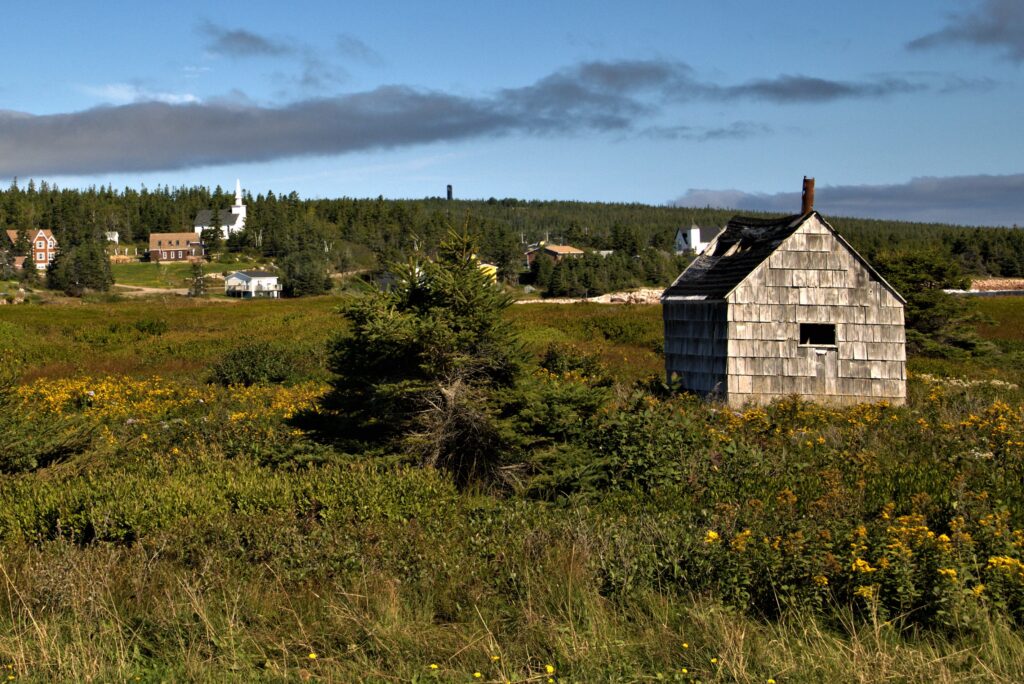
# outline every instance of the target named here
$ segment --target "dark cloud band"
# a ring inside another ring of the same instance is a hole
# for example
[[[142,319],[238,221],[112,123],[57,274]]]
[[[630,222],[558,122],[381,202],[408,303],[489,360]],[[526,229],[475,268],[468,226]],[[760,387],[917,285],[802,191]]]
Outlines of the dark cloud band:
[[[830,215],[974,225],[1006,226],[1024,223],[1024,174],[1008,175],[981,175],[937,178],[933,177],[915,178],[906,183],[889,185],[857,185],[835,186],[819,185],[816,191],[816,208],[824,214]],[[800,192],[768,194],[748,193],[736,190],[713,190],[691,189],[672,203],[678,206],[702,207],[707,206],[750,211],[765,211],[793,213],[800,210]]]
[[[973,9],[963,14],[951,16],[946,26],[939,30],[921,37],[907,44],[908,49],[917,50],[935,48],[961,44],[967,44],[979,47],[995,49],[1001,52],[1012,61],[1019,63],[1024,62],[1024,3],[1019,0],[977,0]]]
[[[501,90],[488,97],[468,97],[395,85],[336,97],[302,100],[280,107],[257,106],[245,101],[175,104],[149,101],[46,116],[0,115],[0,175],[85,175],[114,172],[166,170],[218,164],[274,160],[289,157],[323,155],[517,133],[531,134],[662,131],[663,137],[687,137],[685,125],[658,129],[651,120],[670,103],[698,99],[765,99],[778,103],[819,103],[847,98],[876,97],[934,86],[888,78],[854,84],[792,75],[727,87],[700,82],[688,66],[673,61],[586,62],[551,74],[528,86]],[[757,130],[750,123],[715,129],[692,129],[690,137],[743,137]]]
[[[207,21],[200,24],[199,29],[207,38],[206,48],[209,52],[223,56],[240,58],[247,57],[272,57],[290,54],[294,49],[283,42],[277,41],[245,29],[228,29]]]

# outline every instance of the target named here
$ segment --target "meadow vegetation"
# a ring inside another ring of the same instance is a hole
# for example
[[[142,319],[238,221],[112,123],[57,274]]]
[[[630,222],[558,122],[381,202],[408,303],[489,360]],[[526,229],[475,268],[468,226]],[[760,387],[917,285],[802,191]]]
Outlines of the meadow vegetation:
[[[123,300],[109,297],[59,304],[9,306],[0,311],[0,436],[0,666],[18,680],[542,682],[647,681],[1019,681],[1024,675],[1024,365],[1024,319],[1015,299],[985,299],[976,332],[993,347],[987,355],[912,359],[908,406],[864,405],[840,410],[789,400],[740,412],[667,392],[660,385],[661,312],[658,306],[526,305],[509,307],[475,327],[522,341],[506,366],[484,365],[486,351],[467,343],[437,346],[464,333],[437,311],[436,289],[399,291],[391,303],[329,297],[237,303],[178,299]],[[421,404],[432,382],[469,383],[458,425],[491,426],[495,466],[466,479],[416,445],[433,424],[422,413],[356,443],[338,438],[338,400]],[[401,353],[421,355],[419,370],[380,366],[368,383],[365,340],[402,340]]]
[[[182,288],[187,287],[191,269],[190,264],[183,262],[171,263],[139,262],[111,263],[111,271],[116,285],[129,286],[138,286],[158,288]],[[208,272],[211,267],[205,268]]]

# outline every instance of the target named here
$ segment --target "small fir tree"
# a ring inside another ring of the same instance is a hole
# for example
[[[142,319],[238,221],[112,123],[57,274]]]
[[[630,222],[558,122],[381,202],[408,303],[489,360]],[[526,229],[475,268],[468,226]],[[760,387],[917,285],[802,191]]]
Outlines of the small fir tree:
[[[193,261],[191,267],[191,284],[189,290],[189,296],[196,297],[202,297],[206,295],[206,286],[202,263],[198,261]]]
[[[459,483],[492,477],[506,449],[496,422],[495,392],[513,386],[522,371],[524,356],[514,331],[501,313],[512,301],[478,268],[472,238],[451,232],[441,245],[436,259],[414,258],[392,269],[396,280],[390,291],[378,288],[342,310],[350,325],[347,333],[332,343],[330,366],[338,376],[324,405],[340,420],[336,425],[340,433],[361,438],[365,447],[415,454],[423,464],[451,470]]]

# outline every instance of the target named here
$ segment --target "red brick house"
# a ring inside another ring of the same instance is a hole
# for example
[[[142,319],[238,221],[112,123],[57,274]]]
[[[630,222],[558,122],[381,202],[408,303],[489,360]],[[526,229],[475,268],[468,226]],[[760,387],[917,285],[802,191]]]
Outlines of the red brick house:
[[[195,261],[203,258],[205,254],[205,249],[198,235],[193,232],[184,232],[180,233],[151,233],[149,240],[149,257],[152,262],[169,261]]]
[[[21,261],[22,266],[26,263],[32,263],[37,270],[45,270],[56,255],[58,248],[57,242],[50,230],[39,229],[27,231],[27,236],[29,240],[29,251],[25,259]],[[17,245],[18,230],[7,230],[6,233],[12,245]],[[14,264],[20,263],[16,259]]]

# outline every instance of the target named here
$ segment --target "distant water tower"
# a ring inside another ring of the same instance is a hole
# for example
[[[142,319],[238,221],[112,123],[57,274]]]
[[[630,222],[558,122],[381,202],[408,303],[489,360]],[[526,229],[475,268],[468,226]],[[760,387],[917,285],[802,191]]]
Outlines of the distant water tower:
[[[453,199],[453,187],[450,183],[447,186],[447,200],[450,200],[449,201]]]

